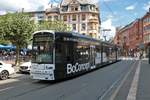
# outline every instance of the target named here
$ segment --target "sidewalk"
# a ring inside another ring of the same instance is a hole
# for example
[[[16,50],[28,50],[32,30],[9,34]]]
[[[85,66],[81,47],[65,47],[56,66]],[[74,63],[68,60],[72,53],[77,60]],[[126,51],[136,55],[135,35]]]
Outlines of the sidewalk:
[[[148,64],[148,59],[143,59],[141,62],[141,68],[140,73],[138,86],[137,95],[137,100],[150,100],[150,64]]]

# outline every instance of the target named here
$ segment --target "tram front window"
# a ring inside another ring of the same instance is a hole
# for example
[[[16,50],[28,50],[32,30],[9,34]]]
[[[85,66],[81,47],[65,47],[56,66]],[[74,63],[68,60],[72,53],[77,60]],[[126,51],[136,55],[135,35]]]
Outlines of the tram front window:
[[[40,37],[36,38],[36,36],[33,41],[33,56],[32,54],[33,58],[32,56],[32,62],[35,63],[51,63],[52,65],[53,61],[53,46],[52,37]]]

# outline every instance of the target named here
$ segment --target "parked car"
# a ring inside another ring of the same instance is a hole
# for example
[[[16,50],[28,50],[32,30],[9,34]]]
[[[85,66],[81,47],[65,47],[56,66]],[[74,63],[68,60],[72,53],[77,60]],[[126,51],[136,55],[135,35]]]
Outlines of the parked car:
[[[30,73],[31,66],[31,62],[29,61],[30,62],[25,62],[20,65],[19,71],[23,73],[23,72],[27,72]]]
[[[7,64],[2,61],[0,61],[0,79],[3,80],[7,79],[9,76],[15,73],[14,68],[13,69],[12,64]]]

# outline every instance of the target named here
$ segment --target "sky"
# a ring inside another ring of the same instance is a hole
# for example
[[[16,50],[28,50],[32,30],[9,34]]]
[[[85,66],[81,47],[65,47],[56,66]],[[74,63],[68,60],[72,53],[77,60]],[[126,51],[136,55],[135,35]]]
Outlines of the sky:
[[[98,3],[100,7],[101,25],[101,29],[111,29],[111,31],[103,33],[103,34],[107,34],[108,32],[109,36],[107,37],[113,37],[115,34],[115,27],[122,26],[124,26],[130,23],[136,19],[137,18],[141,18],[148,10],[150,6],[150,0],[90,0],[93,2]],[[0,13],[1,15],[6,13],[7,12],[21,11],[21,10],[23,7],[25,11],[32,11],[46,9],[48,6],[49,2],[51,2],[56,3],[61,1],[59,0],[0,0]]]

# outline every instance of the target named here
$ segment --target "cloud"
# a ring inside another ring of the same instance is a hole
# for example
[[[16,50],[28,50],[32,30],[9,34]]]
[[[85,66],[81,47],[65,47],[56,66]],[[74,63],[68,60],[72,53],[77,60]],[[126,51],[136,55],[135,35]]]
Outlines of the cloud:
[[[0,0],[0,9],[7,11],[17,11],[22,9],[23,7],[25,11],[32,11],[37,10],[40,6],[44,6],[48,5],[49,1],[50,0]]]
[[[102,30],[109,29],[111,30],[109,31],[104,32],[106,31],[102,31],[101,39],[102,38],[104,37],[102,36],[106,36],[107,40],[109,40],[111,38],[115,36],[116,30],[114,26],[112,24],[112,19],[111,18],[109,19],[105,20],[107,21],[102,22],[101,27]]]
[[[129,10],[134,10],[136,6],[136,4],[132,4],[134,5],[130,5],[125,8],[126,10],[131,11]]]
[[[115,1],[117,0],[104,0],[101,2],[108,2]]]
[[[0,15],[2,15],[6,14],[6,11],[0,10]]]
[[[93,3],[97,3],[101,0],[88,0],[89,2]]]
[[[150,0],[146,5],[145,3],[143,9],[147,11],[149,10],[150,6]]]

